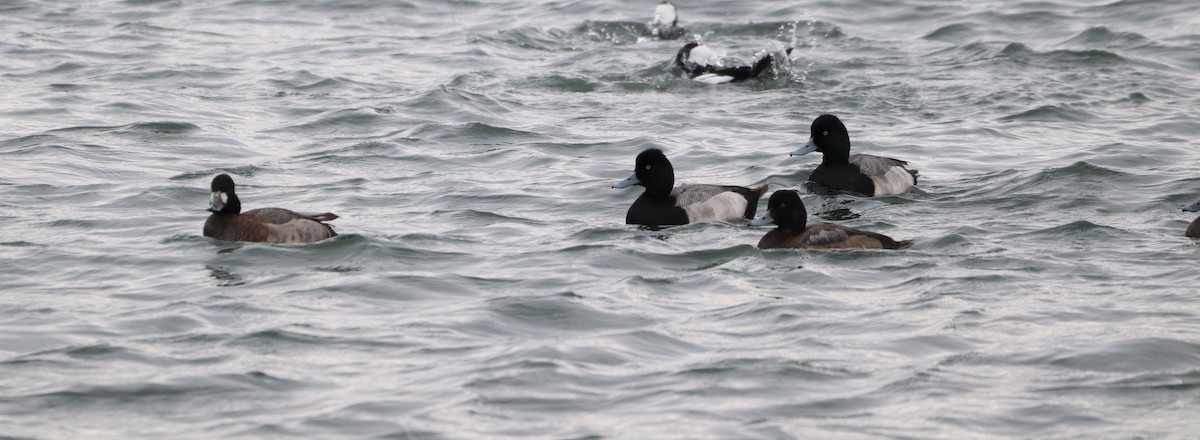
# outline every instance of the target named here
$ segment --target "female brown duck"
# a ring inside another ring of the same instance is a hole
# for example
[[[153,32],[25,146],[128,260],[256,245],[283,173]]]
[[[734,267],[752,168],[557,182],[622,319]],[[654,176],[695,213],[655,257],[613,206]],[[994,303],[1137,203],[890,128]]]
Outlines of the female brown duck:
[[[335,220],[338,216],[332,213],[307,215],[280,208],[259,208],[242,213],[239,199],[235,192],[234,180],[226,174],[221,174],[212,179],[210,207],[207,209],[212,212],[204,226],[203,235],[221,240],[278,243],[309,243],[336,236],[331,226],[322,222]]]
[[[760,226],[775,223],[778,227],[764,235],[758,244],[759,249],[790,248],[821,249],[854,248],[877,249],[907,249],[913,244],[912,240],[897,241],[885,235],[832,224],[807,225],[807,211],[797,192],[792,190],[780,190],[772,194],[769,200],[767,215],[750,223],[751,226]]]
[[[1185,233],[1185,236],[1193,238],[1200,238],[1200,217],[1198,217],[1191,222]],[[1196,212],[1200,211],[1200,201],[1197,201],[1183,208],[1183,211],[1188,212]]]

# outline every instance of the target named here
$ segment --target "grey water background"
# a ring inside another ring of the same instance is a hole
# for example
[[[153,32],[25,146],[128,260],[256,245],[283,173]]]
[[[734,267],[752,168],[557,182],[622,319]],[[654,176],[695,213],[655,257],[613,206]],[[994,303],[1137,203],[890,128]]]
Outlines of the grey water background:
[[[1200,249],[1182,233],[1194,216],[1178,209],[1200,195],[1200,1],[678,1],[682,23],[733,63],[766,48],[796,47],[789,61],[764,79],[715,87],[691,82],[666,69],[681,42],[645,39],[654,1],[2,1],[0,12],[0,438],[77,438],[1194,438],[1200,434]],[[650,146],[665,149],[681,181],[799,188],[815,218],[917,240],[911,251],[759,251],[753,246],[765,230],[729,222],[650,231],[623,225],[624,212],[640,190],[608,188],[631,171],[635,154]],[[878,199],[809,194],[801,185],[820,158],[787,156],[807,139],[810,120],[822,113],[838,113],[848,125],[855,150],[908,159],[921,173],[919,191]],[[222,171],[235,175],[244,206],[337,212],[337,238],[307,246],[218,242],[201,236],[210,179]]]

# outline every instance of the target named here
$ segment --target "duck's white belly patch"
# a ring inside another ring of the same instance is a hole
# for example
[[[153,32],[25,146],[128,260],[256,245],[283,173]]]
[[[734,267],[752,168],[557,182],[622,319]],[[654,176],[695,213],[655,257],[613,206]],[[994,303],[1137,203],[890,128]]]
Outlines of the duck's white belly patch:
[[[723,192],[705,201],[682,207],[687,214],[689,223],[708,221],[716,221],[733,220],[743,217],[748,204],[747,200],[742,195],[735,192]]]
[[[886,195],[893,195],[902,193],[915,184],[914,178],[908,171],[901,167],[897,166],[892,166],[887,172],[882,175],[876,176],[870,176],[875,186],[875,196]]]

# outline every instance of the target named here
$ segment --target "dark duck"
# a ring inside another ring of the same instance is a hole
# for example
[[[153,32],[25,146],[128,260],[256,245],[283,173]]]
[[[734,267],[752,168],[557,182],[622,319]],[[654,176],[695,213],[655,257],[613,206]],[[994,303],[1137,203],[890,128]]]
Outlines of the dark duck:
[[[754,217],[759,199],[767,189],[767,185],[762,185],[754,189],[727,185],[682,185],[675,188],[673,167],[663,152],[657,149],[647,149],[636,157],[634,175],[613,185],[614,189],[638,185],[646,189],[627,210],[626,223],[655,227],[677,225],[708,221],[726,221],[744,218],[749,219]]]
[[[313,214],[300,214],[286,209],[276,208],[263,208],[242,212],[239,198],[236,193],[233,179],[228,174],[222,174],[215,177],[211,184],[210,214],[204,226],[202,235],[222,240],[275,243],[310,243],[337,236],[330,225],[323,223],[338,218],[334,213]]]
[[[1198,217],[1191,222],[1185,233],[1185,236],[1193,238],[1200,238],[1200,217]],[[1188,212],[1200,212],[1200,201],[1197,201],[1183,208],[1183,211]]]
[[[836,116],[825,114],[815,119],[810,127],[811,135],[810,140],[801,148],[791,153],[792,157],[803,155],[816,151],[823,155],[822,162],[809,177],[809,181],[833,190],[848,192],[869,196],[895,195],[903,193],[917,184],[918,171],[907,168],[908,162],[896,159],[865,154],[850,154],[850,139],[845,126]]]
[[[906,249],[912,246],[913,240],[897,241],[885,235],[843,226],[830,224],[807,225],[807,211],[798,193],[792,190],[780,190],[772,194],[768,201],[767,214],[763,217],[755,220],[749,225],[758,226],[776,224],[777,228],[766,233],[759,242],[757,246],[761,249],[792,248],[813,249],[840,249],[849,248],[872,249]]]

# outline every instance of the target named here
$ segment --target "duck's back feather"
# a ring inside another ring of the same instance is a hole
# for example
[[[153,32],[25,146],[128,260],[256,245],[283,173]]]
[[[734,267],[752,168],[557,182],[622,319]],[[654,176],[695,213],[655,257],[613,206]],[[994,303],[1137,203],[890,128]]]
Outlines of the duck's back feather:
[[[727,191],[718,194],[702,202],[689,204],[682,207],[687,214],[689,223],[708,221],[723,221],[741,218],[746,210],[748,202],[744,196],[735,192]]]
[[[917,181],[918,171],[906,168],[908,163],[902,160],[865,154],[855,154],[850,156],[849,162],[858,167],[859,171],[868,176],[874,185],[874,196],[899,194],[916,185]]]
[[[720,185],[700,184],[685,184],[673,188],[670,195],[675,198],[675,204],[680,207],[703,202],[710,199],[723,192],[729,191],[729,187]]]
[[[909,163],[903,160],[866,154],[854,154],[849,156],[849,162],[858,166],[861,172],[870,176],[879,176],[884,174],[895,167],[906,167]],[[915,170],[910,171],[914,176],[917,174]]]
[[[885,235],[832,224],[819,224],[808,226],[801,234],[789,234],[779,229],[770,231],[760,240],[758,247],[763,249],[778,248],[830,249],[851,248],[874,249],[907,249],[913,244],[912,240],[897,241]]]
[[[756,212],[758,201],[768,188],[765,184],[753,189],[738,186],[718,185],[682,185],[673,189],[671,195],[676,199],[676,206],[682,207],[705,202],[723,193],[734,193],[740,196],[745,202],[742,206],[743,212],[742,217],[753,218]]]
[[[319,222],[326,221],[331,221],[339,217],[335,214],[331,213],[309,214],[302,214],[287,209],[277,208],[261,208],[244,212],[242,215],[257,219],[265,223],[272,224],[285,224],[292,221],[303,219]]]
[[[333,237],[337,235],[329,225],[305,218],[293,220],[282,224],[271,224],[267,225],[269,231],[268,242],[275,243],[308,243],[322,240]]]
[[[238,214],[212,214],[205,225],[204,235],[228,241],[241,241],[279,243],[307,243],[323,240],[337,235],[330,225],[321,222],[338,218],[336,214],[328,213],[307,215],[280,208],[261,208]]]

